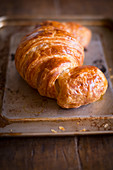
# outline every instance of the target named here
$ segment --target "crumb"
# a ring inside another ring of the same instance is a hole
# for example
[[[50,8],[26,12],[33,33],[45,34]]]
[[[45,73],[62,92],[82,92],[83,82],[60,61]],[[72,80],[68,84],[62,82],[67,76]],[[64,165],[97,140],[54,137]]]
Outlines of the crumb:
[[[84,129],[80,130],[81,132],[85,132],[86,131],[85,127]]]
[[[59,126],[59,129],[63,131],[65,131],[65,128],[63,126]]]
[[[113,75],[111,75],[110,78],[113,79]]]
[[[57,131],[53,129],[51,129],[51,132],[56,133],[57,133]]]
[[[77,125],[79,125],[79,122],[77,122]]]
[[[107,128],[108,126],[107,122],[104,126],[104,128]]]
[[[109,68],[109,71],[112,71],[112,68]]]

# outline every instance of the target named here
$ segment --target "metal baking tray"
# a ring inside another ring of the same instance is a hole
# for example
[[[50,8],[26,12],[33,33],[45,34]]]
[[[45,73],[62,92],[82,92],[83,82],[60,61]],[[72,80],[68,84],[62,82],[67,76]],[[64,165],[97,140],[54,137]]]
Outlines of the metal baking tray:
[[[55,135],[53,136],[64,135],[71,135],[94,134],[109,134],[113,133],[113,44],[113,21],[111,20],[100,17],[82,17],[72,16],[48,17],[38,17],[0,17],[0,37],[1,41],[0,50],[0,136],[37,136],[35,135],[44,136],[48,136]],[[74,21],[84,25],[92,30],[92,39],[90,44],[86,50],[85,48],[85,58],[84,65],[94,65],[101,69],[104,73],[108,81],[109,86],[105,95],[98,101],[94,103],[81,107],[77,109],[63,109],[58,106],[55,100],[40,96],[37,91],[28,86],[28,85],[19,75],[15,68],[14,58],[16,49],[19,43],[22,36],[29,32],[34,28],[37,23],[48,19],[60,21]]]

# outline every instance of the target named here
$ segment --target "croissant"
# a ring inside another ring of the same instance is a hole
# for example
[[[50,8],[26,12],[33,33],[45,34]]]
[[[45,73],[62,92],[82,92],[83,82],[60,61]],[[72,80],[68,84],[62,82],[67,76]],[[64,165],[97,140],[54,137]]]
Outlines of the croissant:
[[[81,44],[84,48],[88,48],[87,47],[91,39],[92,33],[91,35],[91,31],[87,28],[77,23],[73,22],[64,22],[60,23],[62,22],[52,21],[46,21],[44,22],[43,22],[37,25],[36,27],[49,26],[53,27],[52,26],[54,27],[52,28],[56,28],[64,30],[72,34],[74,35],[72,36],[76,36],[75,37]]]
[[[74,35],[62,29],[57,28],[52,25],[42,25],[43,26],[39,26],[33,31],[24,37],[21,41],[16,51],[15,60],[15,64],[17,69],[19,73],[28,84],[39,91],[40,95],[49,97],[57,99],[57,103],[63,108],[77,108],[81,106],[86,104],[91,103],[99,99],[105,92],[108,86],[107,81],[103,73],[97,68],[93,66],[83,66],[84,56],[84,48]]]

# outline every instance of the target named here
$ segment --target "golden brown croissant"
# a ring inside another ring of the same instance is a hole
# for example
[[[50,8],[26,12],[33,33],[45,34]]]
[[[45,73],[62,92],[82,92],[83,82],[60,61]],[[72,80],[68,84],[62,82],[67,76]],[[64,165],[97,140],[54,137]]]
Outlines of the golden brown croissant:
[[[78,67],[77,67],[67,70],[60,75],[56,82],[56,85],[58,93],[57,98],[57,102],[61,107],[66,108],[76,108],[82,106],[80,105],[85,105],[89,103],[91,103],[99,99],[100,99],[101,95],[102,95],[105,93],[107,86],[107,81],[104,75],[97,67],[91,66],[80,66]]]
[[[43,22],[38,25],[37,26],[37,27],[48,26],[53,26],[55,28],[61,29],[66,31],[74,35],[76,39],[80,42],[83,47],[86,48],[88,45],[91,39],[92,33],[91,35],[91,31],[87,28],[77,23],[73,22],[62,22],[62,23],[55,21],[47,21]]]
[[[107,88],[107,81],[103,73],[97,68],[93,66],[82,66],[84,58],[84,49],[82,45],[78,41],[73,34],[68,33],[68,32],[61,29],[58,29],[52,26],[48,25],[44,25],[39,27],[29,34],[24,37],[16,51],[15,60],[16,67],[21,76],[27,81],[29,85],[38,90],[41,96],[46,96],[52,98],[56,98],[59,105],[64,108],[76,108],[82,105],[90,103],[99,99],[105,92]]]

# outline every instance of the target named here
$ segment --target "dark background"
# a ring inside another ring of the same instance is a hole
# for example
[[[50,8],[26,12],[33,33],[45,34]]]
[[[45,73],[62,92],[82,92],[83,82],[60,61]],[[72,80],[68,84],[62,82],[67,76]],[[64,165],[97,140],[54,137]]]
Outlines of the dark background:
[[[64,137],[31,137],[23,138],[25,137],[19,138],[0,138],[0,170],[9,170],[7,169],[14,170],[41,170],[57,170],[55,169],[62,170],[94,170],[113,170],[113,135],[96,135],[94,136],[86,136]],[[33,15],[37,16],[42,15],[56,16],[65,15],[90,15],[88,16],[94,15],[105,16],[112,19],[113,17],[113,0],[75,0],[77,1],[71,0],[47,0],[49,1],[43,0],[18,0],[20,1],[12,0],[0,0],[0,16],[4,16],[27,15]]]
[[[64,14],[68,15],[72,14],[77,15],[103,15],[108,17],[113,18],[113,0],[0,0],[0,16],[5,15],[64,15]]]

